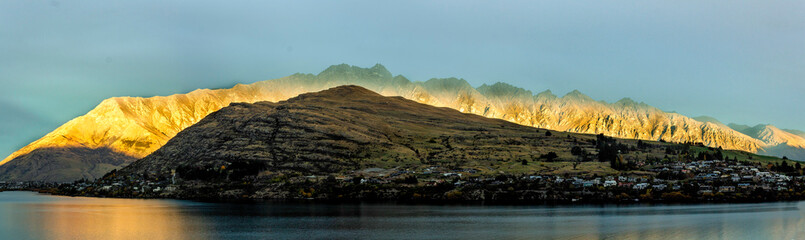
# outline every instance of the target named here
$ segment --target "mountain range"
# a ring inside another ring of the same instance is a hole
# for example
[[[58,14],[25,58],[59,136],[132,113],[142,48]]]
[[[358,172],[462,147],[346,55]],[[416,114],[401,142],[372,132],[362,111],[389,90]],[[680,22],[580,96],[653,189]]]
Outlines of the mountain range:
[[[385,97],[359,86],[347,85],[311,93],[306,93],[280,102],[235,103],[209,115],[198,123],[182,131],[155,152],[116,172],[116,177],[141,176],[147,178],[165,179],[174,170],[183,180],[198,180],[219,182],[225,180],[239,181],[246,176],[266,176],[278,174],[327,175],[372,168],[381,169],[414,169],[423,165],[444,165],[455,169],[489,167],[504,164],[520,166],[522,160],[528,161],[548,152],[568,152],[572,145],[592,150],[595,146],[590,142],[595,136],[578,134],[546,136],[545,131],[510,122],[423,104],[400,97]]]
[[[156,151],[185,128],[197,123],[206,116],[233,103],[276,102],[286,100],[304,93],[320,91],[341,85],[357,85],[386,96],[398,96],[428,105],[451,108],[466,113],[504,120],[526,126],[578,133],[602,134],[613,137],[673,142],[695,142],[709,146],[805,160],[805,140],[803,136],[768,125],[744,128],[737,125],[726,125],[712,119],[696,119],[676,113],[665,112],[644,103],[625,98],[614,103],[599,102],[575,90],[561,97],[547,91],[535,94],[527,90],[503,83],[473,87],[463,79],[451,78],[435,78],[422,82],[414,82],[400,75],[394,76],[382,65],[364,68],[343,64],[332,66],[318,74],[295,74],[287,77],[244,85],[240,84],[228,89],[200,89],[189,93],[146,98],[136,97],[118,97],[105,100],[88,113],[70,121],[5,158],[0,164],[0,180],[24,180],[69,181],[81,178],[97,178],[109,170],[125,166]]]

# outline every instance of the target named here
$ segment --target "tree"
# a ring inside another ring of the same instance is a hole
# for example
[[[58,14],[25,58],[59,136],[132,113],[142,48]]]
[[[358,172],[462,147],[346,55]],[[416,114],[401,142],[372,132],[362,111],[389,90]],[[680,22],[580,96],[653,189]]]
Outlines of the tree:
[[[584,155],[584,151],[581,147],[577,146],[575,146],[571,148],[571,154],[575,156],[580,156]]]
[[[787,156],[783,156],[782,159],[784,160],[788,160]]]
[[[714,158],[718,160],[724,160],[724,156],[721,150],[720,149],[715,153]]]
[[[558,156],[555,152],[549,152],[549,153],[542,155],[541,158],[545,159],[550,162],[551,161],[552,161],[559,157]]]
[[[521,165],[528,165],[528,164],[527,160],[523,159],[521,163],[523,164]]]
[[[620,156],[616,155],[615,157],[610,160],[610,164],[611,168],[618,170],[628,170],[629,168],[628,163],[624,160],[622,156]]]
[[[639,149],[643,149],[647,148],[647,146],[642,140],[638,140],[637,144],[637,148]]]
[[[364,179],[363,176],[355,176],[354,178],[353,176],[352,183],[355,184],[360,184],[363,179]]]
[[[418,180],[416,176],[407,176],[403,181],[404,183],[409,184],[417,184],[418,182]]]
[[[599,147],[599,152],[598,157],[599,161],[604,162],[610,162],[614,160],[617,156],[617,151],[613,146],[608,144],[604,144],[603,146]]]
[[[548,130],[546,130],[545,136],[548,137],[552,136],[552,133]]]

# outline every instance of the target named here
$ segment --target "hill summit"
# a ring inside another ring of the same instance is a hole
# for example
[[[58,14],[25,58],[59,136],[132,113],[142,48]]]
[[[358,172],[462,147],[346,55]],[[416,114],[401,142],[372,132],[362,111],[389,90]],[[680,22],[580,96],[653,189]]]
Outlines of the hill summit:
[[[246,176],[269,175],[278,173],[312,175],[325,175],[371,168],[414,168],[426,164],[450,166],[456,169],[483,166],[518,159],[528,159],[553,151],[555,147],[570,148],[567,138],[551,138],[533,128],[505,121],[419,103],[399,97],[385,97],[359,86],[341,86],[318,92],[305,94],[280,102],[235,103],[207,116],[198,123],[182,131],[161,148],[148,156],[117,172],[118,176],[138,175],[148,178],[166,178],[174,169],[182,179],[211,181],[215,179],[237,180]],[[577,145],[593,148],[589,141]]]

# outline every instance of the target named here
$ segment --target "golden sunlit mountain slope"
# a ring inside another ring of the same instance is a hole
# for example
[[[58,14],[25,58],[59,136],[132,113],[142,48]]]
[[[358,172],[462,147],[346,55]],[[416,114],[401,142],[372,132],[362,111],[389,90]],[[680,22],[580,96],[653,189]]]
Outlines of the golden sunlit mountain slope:
[[[805,138],[805,131],[798,130],[792,129],[783,129],[783,131],[791,133],[801,137]]]
[[[489,112],[486,116],[504,119],[526,125],[543,128],[580,133],[602,133],[612,137],[652,140],[662,140],[676,142],[701,142],[708,146],[756,152],[764,146],[761,142],[722,125],[701,122],[676,113],[667,113],[643,103],[637,103],[630,99],[626,98],[612,104],[596,101],[578,91],[574,91],[562,97],[557,97],[548,91],[532,96],[530,92],[502,83],[498,83],[490,86],[484,85],[477,89],[493,103],[489,108],[497,110]]]
[[[757,139],[763,142],[766,147],[764,148],[762,153],[775,156],[784,156],[791,159],[801,160],[805,159],[805,138],[794,133],[782,130],[772,125],[764,125],[762,124],[751,127],[744,125],[730,124],[731,127],[749,136]]]
[[[744,129],[742,132],[754,138],[758,139],[762,141],[767,145],[773,146],[783,144],[799,148],[805,148],[805,140],[800,136],[782,130],[774,126],[770,125],[758,125],[751,128]]]
[[[51,172],[34,169],[21,169],[17,166],[43,165],[24,162],[42,158],[27,157],[35,150],[66,148],[107,149],[127,159],[121,166],[148,155],[163,145],[180,131],[190,126],[209,114],[235,102],[282,101],[306,92],[314,92],[342,85],[358,85],[386,96],[400,96],[418,102],[440,107],[447,107],[467,113],[502,119],[528,126],[580,133],[601,133],[613,137],[680,142],[701,142],[708,146],[756,152],[761,151],[765,143],[722,125],[702,122],[676,113],[667,113],[645,104],[626,99],[611,104],[594,100],[575,90],[560,98],[547,91],[536,95],[526,90],[502,83],[481,86],[475,89],[462,79],[451,78],[433,79],[423,82],[413,82],[400,75],[394,76],[380,64],[368,68],[363,68],[342,64],[332,66],[319,74],[296,74],[283,78],[258,82],[246,85],[239,84],[229,89],[203,89],[184,94],[150,98],[122,97],[108,99],[86,114],[70,121],[38,140],[15,152],[0,162],[0,179],[36,180],[42,179]],[[74,155],[58,155],[48,161],[62,161]],[[10,169],[31,177],[19,178],[20,174],[9,175]],[[90,168],[95,165],[89,164],[81,168]],[[71,180],[70,176],[65,176],[62,180]],[[82,177],[77,175],[73,179]]]

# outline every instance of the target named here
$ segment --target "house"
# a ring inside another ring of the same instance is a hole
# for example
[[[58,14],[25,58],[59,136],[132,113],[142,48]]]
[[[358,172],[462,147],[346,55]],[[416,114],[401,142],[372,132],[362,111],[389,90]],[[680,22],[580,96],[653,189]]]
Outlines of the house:
[[[641,190],[645,189],[650,185],[647,183],[638,183],[633,186],[633,189],[637,190]]]
[[[712,193],[713,191],[713,190],[712,186],[706,185],[701,185],[699,188],[699,194],[708,193]]]
[[[730,193],[735,192],[736,188],[735,186],[720,186],[718,192],[726,193]]]
[[[608,180],[603,183],[604,188],[605,187],[612,187],[617,185],[619,183],[616,181],[612,180]]]

